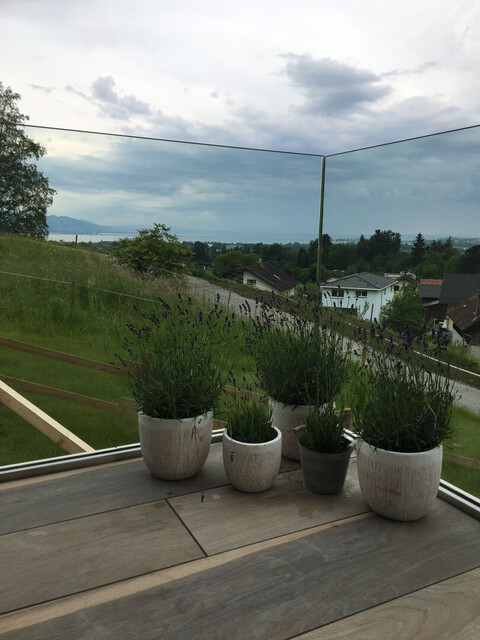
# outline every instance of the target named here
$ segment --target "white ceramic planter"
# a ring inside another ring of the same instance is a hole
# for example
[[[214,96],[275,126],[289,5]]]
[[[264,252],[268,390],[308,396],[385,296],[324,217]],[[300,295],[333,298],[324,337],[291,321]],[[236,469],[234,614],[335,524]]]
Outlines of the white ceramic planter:
[[[139,412],[138,417],[139,431],[142,455],[147,467],[153,475],[166,480],[176,480],[185,479],[195,475],[201,470],[207,458],[210,447],[213,424],[213,410],[196,418],[174,419],[163,419],[151,417]]]
[[[419,519],[425,515],[432,507],[438,492],[441,475],[443,449],[441,445],[431,450],[415,453],[397,453],[373,447],[363,441],[359,441],[358,447],[357,466],[360,486],[364,499],[373,510],[381,515],[391,519],[402,521],[410,521]]]
[[[294,405],[285,405],[270,398],[269,404],[272,414],[272,423],[282,434],[282,455],[288,458],[296,460],[300,460],[300,455],[297,437],[294,432],[295,428],[303,424],[305,417],[312,411],[313,407],[306,405],[292,406]]]
[[[282,435],[279,430],[274,428],[277,434],[276,438],[268,442],[255,444],[242,442],[232,439],[225,428],[223,436],[223,458],[226,475],[231,484],[239,490],[247,492],[258,492],[266,490],[272,486],[279,472],[282,452]]]

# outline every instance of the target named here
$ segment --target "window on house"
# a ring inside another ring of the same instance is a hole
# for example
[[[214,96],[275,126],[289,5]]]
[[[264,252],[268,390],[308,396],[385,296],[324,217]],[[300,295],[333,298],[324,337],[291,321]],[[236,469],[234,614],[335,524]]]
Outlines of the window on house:
[[[367,291],[356,290],[355,294],[357,298],[362,297],[367,297]]]
[[[247,285],[250,285],[255,286],[256,284],[256,279],[247,279]]]
[[[334,298],[343,298],[344,294],[344,290],[343,290],[339,288],[335,289],[332,289],[331,292],[331,297]]]
[[[399,285],[395,285],[392,287],[395,292],[398,292],[400,290],[400,286]]]

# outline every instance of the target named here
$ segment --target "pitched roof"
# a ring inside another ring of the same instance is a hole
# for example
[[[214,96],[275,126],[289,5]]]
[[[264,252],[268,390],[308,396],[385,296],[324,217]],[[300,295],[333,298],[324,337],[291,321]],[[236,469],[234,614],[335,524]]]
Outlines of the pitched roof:
[[[279,291],[285,291],[293,288],[298,284],[297,280],[282,270],[267,262],[265,263],[262,262],[249,265],[245,267],[241,270],[242,272],[247,271],[261,279]]]
[[[443,281],[440,279],[421,279],[419,287],[419,294],[422,299],[434,299],[439,300]]]
[[[465,274],[449,273],[444,275],[440,298],[440,304],[460,304],[475,294],[480,288],[480,274]]]
[[[328,286],[326,283],[322,283],[322,286],[357,289],[373,289],[380,290],[397,282],[398,280],[367,272],[362,272],[360,273],[354,274],[347,276],[328,282]]]
[[[477,295],[471,297],[462,304],[449,313],[449,315],[452,320],[462,331],[466,331],[476,323],[480,322],[480,303]]]

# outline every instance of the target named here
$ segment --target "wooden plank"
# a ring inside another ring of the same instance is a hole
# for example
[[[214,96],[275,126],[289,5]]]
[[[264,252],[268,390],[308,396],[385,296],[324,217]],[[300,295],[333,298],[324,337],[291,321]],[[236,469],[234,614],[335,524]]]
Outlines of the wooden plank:
[[[122,376],[126,375],[125,371],[119,367],[108,363],[104,363],[54,350],[3,337],[0,337],[0,345],[5,347],[67,363],[113,374]]]
[[[369,508],[361,497],[356,468],[356,461],[352,461],[342,494],[335,496],[322,496],[310,492],[303,487],[303,476],[301,470],[280,475],[271,490],[256,494],[249,494],[238,491],[229,485],[205,491],[203,501],[199,502],[196,495],[185,495],[170,499],[169,502],[209,555],[269,538],[286,534],[297,530],[322,524],[369,511]],[[212,521],[217,524],[212,528]]]
[[[61,523],[0,536],[0,601],[1,611],[5,612],[136,576],[165,567],[203,557],[203,553],[164,500],[72,520]]]
[[[26,420],[50,439],[55,442],[62,448],[70,453],[87,452],[92,452],[96,450],[68,430],[59,423],[8,386],[0,380],[0,400],[10,409]]]
[[[478,640],[480,627],[480,569],[475,569],[380,606],[305,634],[295,637],[299,640],[386,640],[390,639],[439,640]]]
[[[480,523],[438,499],[432,512],[415,523],[397,523],[374,515],[335,523],[295,539],[289,537],[273,541],[279,543],[255,546],[252,554],[247,548],[195,562],[188,566],[166,570],[156,587],[155,576],[143,576],[130,591],[127,585],[123,599],[119,593],[123,585],[109,585],[111,599],[103,590],[48,604],[32,610],[33,617],[50,606],[50,616],[27,629],[11,627],[12,631],[4,635],[4,640],[19,640],[25,637],[78,640],[90,640],[93,634],[122,638],[140,637],[144,640],[191,638],[206,640],[230,638],[260,638],[264,640],[285,640],[359,613],[477,568],[480,555]],[[478,615],[478,602],[473,599],[473,613],[467,599],[466,614],[470,620]],[[28,625],[29,610],[12,615],[22,617]],[[75,608],[76,597],[83,600],[84,607]],[[395,635],[394,631],[386,638],[413,637]],[[52,617],[52,607],[56,607],[58,616]],[[4,617],[5,623],[16,619]],[[197,570],[204,562],[205,570]]]
[[[72,402],[93,408],[128,416],[133,417],[137,417],[137,412],[129,407],[111,402],[60,389],[7,376],[0,375],[0,379],[13,388],[23,391],[29,391]]]
[[[151,475],[141,460],[114,463],[35,478],[0,484],[0,535],[106,511],[162,499],[170,498],[187,493],[200,492],[217,487],[228,485],[223,465],[222,443],[212,444],[205,466],[194,478],[174,482],[164,481]],[[282,470],[297,469],[298,463],[284,459],[282,463]]]
[[[480,470],[480,460],[470,458],[454,454],[447,452],[443,452],[443,460],[457,464],[466,467]]]
[[[159,586],[170,584],[180,579],[189,577],[204,571],[223,566],[235,560],[297,540],[334,526],[342,526],[350,522],[373,516],[372,512],[344,520],[339,523],[332,523],[293,533],[283,537],[261,542],[244,548],[234,550],[182,564],[110,585],[96,588],[87,592],[64,597],[59,601],[49,602],[8,614],[0,615],[0,627],[6,631],[23,630],[43,622],[50,621],[63,616],[83,611],[89,608],[120,600],[129,596],[138,594]]]
[[[193,478],[174,482],[164,481],[154,477],[148,470],[141,459],[130,463],[104,465],[100,468],[89,468],[81,473],[69,471],[69,475],[57,474],[36,482],[9,488],[9,483],[0,486],[0,534],[36,527],[94,514],[113,509],[117,509],[217,487],[228,484],[223,466],[222,443],[212,445],[204,468]]]

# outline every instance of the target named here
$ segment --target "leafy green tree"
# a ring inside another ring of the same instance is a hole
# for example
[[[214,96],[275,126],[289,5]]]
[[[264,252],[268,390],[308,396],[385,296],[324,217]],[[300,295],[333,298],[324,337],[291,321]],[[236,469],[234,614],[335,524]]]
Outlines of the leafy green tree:
[[[369,256],[372,258],[378,255],[382,255],[384,256],[391,253],[395,253],[399,251],[401,246],[401,238],[400,233],[389,230],[381,230],[377,229],[373,235],[368,239],[369,249]]]
[[[155,276],[173,273],[183,273],[193,254],[187,245],[180,243],[177,236],[169,233],[170,229],[163,224],[155,223],[153,229],[140,229],[138,235],[132,238],[124,238],[119,240],[113,252],[119,263],[138,272]]]
[[[426,252],[426,243],[421,233],[418,233],[415,241],[412,248],[411,254],[412,264],[417,265],[422,262],[425,256]]]
[[[480,245],[477,244],[470,247],[466,250],[464,254],[459,257],[458,261],[458,271],[461,273],[480,274]]]
[[[48,180],[38,169],[35,163],[46,153],[46,149],[28,137],[21,126],[29,119],[26,115],[21,114],[17,105],[20,95],[0,82],[0,232],[17,234],[40,238],[45,238],[48,234],[46,215],[47,209],[52,203],[55,190],[50,188]]]
[[[198,241],[193,242],[193,249],[194,259],[196,263],[201,263],[205,264],[211,262],[211,256],[209,244],[204,242]]]
[[[356,246],[356,258],[359,260],[365,260],[369,258],[370,252],[370,246],[368,241],[362,233],[359,239]],[[369,269],[364,269],[367,270]]]
[[[299,250],[297,258],[297,264],[300,268],[304,269],[309,267],[310,265],[310,258],[308,253],[302,246]]]
[[[415,283],[408,283],[397,293],[391,301],[384,305],[380,313],[380,321],[385,323],[387,327],[397,330],[401,330],[407,323],[416,328],[422,328],[424,320],[424,311],[422,303],[417,287]]]
[[[237,250],[232,250],[225,253],[217,255],[212,262],[212,268],[215,275],[222,277],[231,276],[236,270],[257,262],[258,262],[258,256],[254,253],[247,253]]]

